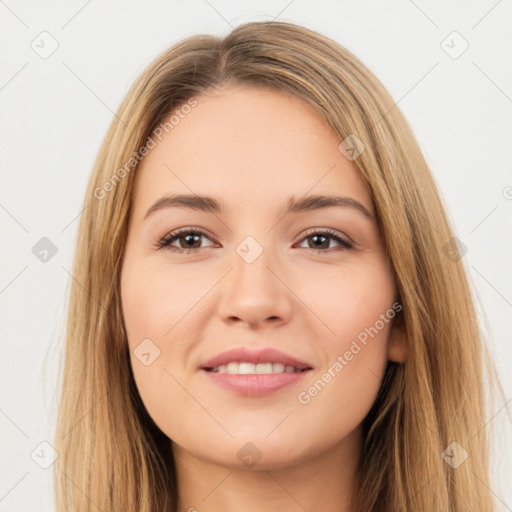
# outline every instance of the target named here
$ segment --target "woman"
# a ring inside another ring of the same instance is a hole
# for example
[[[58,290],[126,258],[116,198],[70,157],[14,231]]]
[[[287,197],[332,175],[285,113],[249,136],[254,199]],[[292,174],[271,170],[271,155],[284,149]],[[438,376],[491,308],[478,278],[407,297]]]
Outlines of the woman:
[[[62,399],[58,421],[56,477],[59,510],[139,510],[143,511],[232,510],[423,511],[495,510],[489,485],[483,362],[484,351],[463,265],[433,179],[408,124],[381,83],[353,54],[325,36],[287,22],[257,22],[239,26],[223,39],[203,34],[188,38],[164,52],[144,72],[126,96],[106,136],[91,177],[80,225],[70,304]],[[486,354],[489,376],[496,377]]]

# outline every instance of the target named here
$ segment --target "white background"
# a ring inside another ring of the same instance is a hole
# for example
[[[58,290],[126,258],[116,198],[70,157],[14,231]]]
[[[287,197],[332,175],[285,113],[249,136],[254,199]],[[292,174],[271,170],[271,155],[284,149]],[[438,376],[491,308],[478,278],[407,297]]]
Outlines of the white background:
[[[511,408],[512,388],[511,367],[512,261],[512,120],[512,1],[487,0],[459,2],[395,1],[260,1],[194,0],[189,2],[139,1],[94,1],[28,2],[0,0],[0,44],[1,172],[0,209],[2,256],[0,268],[1,341],[0,424],[1,437],[0,511],[53,511],[52,468],[42,470],[30,456],[42,441],[52,441],[57,400],[57,368],[64,331],[67,292],[79,214],[92,165],[107,128],[129,86],[158,53],[184,37],[198,33],[225,35],[235,26],[245,22],[274,19],[299,23],[333,38],[357,55],[383,82],[409,120],[435,176],[459,239],[468,249],[464,257],[482,319],[486,316],[490,342],[505,389],[506,399],[499,402],[487,420],[497,432],[493,457],[498,478],[493,487],[502,511],[512,511],[511,423],[505,421]],[[45,30],[59,43],[56,51],[44,60],[31,47]],[[57,246],[57,254],[44,264],[31,251],[40,238],[47,237]],[[470,45],[457,59],[447,54],[442,43],[452,46],[452,53],[463,47],[452,31],[457,31]],[[44,446],[35,451],[48,457],[49,448]]]

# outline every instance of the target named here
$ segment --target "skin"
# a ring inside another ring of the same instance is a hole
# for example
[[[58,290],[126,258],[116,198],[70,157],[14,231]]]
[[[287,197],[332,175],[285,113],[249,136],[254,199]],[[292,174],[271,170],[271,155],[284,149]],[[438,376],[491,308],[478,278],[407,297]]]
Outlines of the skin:
[[[361,423],[375,401],[388,360],[405,362],[404,334],[390,321],[305,405],[296,397],[315,383],[364,330],[375,323],[395,302],[396,288],[377,226],[371,194],[352,163],[338,149],[341,140],[312,108],[297,97],[265,89],[230,84],[197,99],[198,103],[147,155],[139,168],[121,277],[122,306],[136,385],[150,416],[170,439],[177,468],[180,510],[217,511],[316,510],[350,512],[361,442]],[[300,382],[262,397],[241,396],[214,384],[208,375],[198,369],[202,362],[237,345],[251,348],[274,347],[307,362],[314,368]],[[331,207],[300,213],[281,214],[288,198],[316,194],[349,196],[363,204],[374,217],[370,218],[352,207]],[[222,215],[178,207],[158,209],[144,219],[147,210],[163,195],[180,193],[214,196],[228,208]],[[164,235],[183,227],[205,230],[208,236],[174,240],[174,248],[199,247],[194,255],[156,247]],[[252,236],[264,251],[250,264],[235,251],[247,236]],[[355,245],[346,250],[332,237],[319,244],[305,230],[329,228]],[[147,338],[160,350],[159,356],[146,367],[133,352]],[[250,441],[262,457],[250,468],[236,454]]]

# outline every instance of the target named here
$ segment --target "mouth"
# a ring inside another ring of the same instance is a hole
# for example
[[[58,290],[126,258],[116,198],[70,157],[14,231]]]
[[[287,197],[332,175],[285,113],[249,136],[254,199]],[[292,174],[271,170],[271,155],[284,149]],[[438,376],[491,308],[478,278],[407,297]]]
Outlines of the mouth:
[[[307,374],[314,369],[311,365],[277,349],[269,347],[251,351],[248,347],[241,346],[222,353],[206,361],[199,367],[200,373],[206,377],[208,385],[215,384],[221,388],[237,395],[258,397],[268,395],[281,389],[295,384],[304,379]]]
[[[312,369],[311,367],[304,367],[300,368],[295,366],[278,362],[264,362],[262,363],[240,362],[233,361],[228,363],[213,367],[204,367],[203,370],[214,373],[236,375],[265,375],[272,374],[295,373],[300,373],[308,371]]]
[[[256,350],[252,350],[244,346],[240,346],[219,354],[201,364],[199,368],[212,372],[244,375],[253,374],[272,374],[302,372],[303,370],[312,369],[312,365],[291,355],[271,347],[263,348]]]
[[[203,368],[201,372],[209,382],[205,382],[209,386],[213,383],[223,390],[236,395],[247,397],[262,397],[290,387],[302,381],[313,369],[309,368],[300,370],[295,369],[276,373],[231,373],[219,371],[213,371],[213,368]],[[232,370],[235,371],[245,371],[242,366],[242,370]],[[253,371],[248,368],[247,371]]]

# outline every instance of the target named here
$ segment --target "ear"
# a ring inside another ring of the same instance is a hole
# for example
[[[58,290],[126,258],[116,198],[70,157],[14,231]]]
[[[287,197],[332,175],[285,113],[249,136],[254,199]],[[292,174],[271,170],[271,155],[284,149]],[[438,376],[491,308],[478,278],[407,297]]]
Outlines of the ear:
[[[408,346],[404,327],[402,322],[398,325],[394,322],[392,325],[390,334],[388,342],[387,354],[389,360],[399,363],[403,363],[407,360],[408,354]]]

